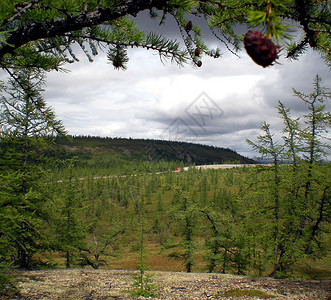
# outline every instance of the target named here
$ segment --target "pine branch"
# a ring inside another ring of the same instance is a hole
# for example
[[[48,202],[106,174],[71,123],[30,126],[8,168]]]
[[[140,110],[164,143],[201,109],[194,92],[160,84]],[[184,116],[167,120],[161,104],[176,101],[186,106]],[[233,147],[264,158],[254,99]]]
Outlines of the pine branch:
[[[31,93],[24,85],[7,67],[1,63],[0,64],[1,66],[18,85],[23,91],[25,91],[26,95],[34,105],[35,107],[41,114],[54,131],[63,136],[65,136],[66,132],[61,122],[59,121],[52,120],[50,117],[51,113],[49,108],[48,108],[44,111],[39,103],[36,101]]]
[[[16,4],[17,7],[13,15],[10,17],[4,20],[0,26],[0,28],[7,24],[8,23],[12,22],[18,19],[24,14],[28,11],[33,9],[37,4],[43,1],[44,0],[31,0],[31,2],[25,2],[24,1],[23,6],[19,6],[19,4]]]
[[[185,45],[189,55],[190,55],[191,59],[196,66],[200,67],[201,65],[202,64],[200,60],[198,60],[194,52],[194,48],[198,48],[197,42],[195,40],[186,28],[185,33],[184,32],[183,27],[178,17],[174,14],[172,14],[177,23],[178,27],[179,27],[180,33]],[[192,48],[192,44],[196,46]]]
[[[298,57],[302,54],[307,51],[308,39],[306,36],[299,44],[294,44],[290,45],[288,52],[286,56],[286,58],[292,59],[294,60],[298,59]]]
[[[230,42],[228,37],[226,37],[223,33],[224,38],[228,41],[227,42],[224,40],[219,36],[218,35],[215,31],[214,28],[212,28],[210,27],[212,34],[219,40],[224,44],[228,51],[239,58],[241,57],[235,52],[235,51],[237,51],[238,49],[239,51],[239,46],[234,43]],[[228,44],[229,41],[235,48],[234,52],[232,49],[231,50]]]
[[[131,15],[136,16],[141,11],[153,8],[162,9],[167,1],[151,0],[138,0],[134,1],[127,1],[115,8],[111,8],[98,6],[92,11],[88,12],[84,11],[78,15],[75,15],[68,18],[57,20],[53,20],[41,23],[35,23],[21,27],[11,32],[0,50],[0,59],[1,61],[6,53],[13,53],[15,49],[32,41],[35,41],[40,39],[64,35],[65,33],[74,31],[100,24],[107,21],[115,20],[126,15]]]
[[[127,56],[127,49],[121,45],[117,44],[116,43],[113,47],[109,47],[107,54],[107,56],[108,60],[112,63],[115,69],[119,69],[126,70],[126,64],[128,61],[129,60]]]
[[[180,44],[175,41],[169,40],[161,36],[154,33],[148,34],[145,38],[141,38],[141,42],[129,41],[116,41],[89,35],[80,33],[78,34],[72,33],[74,34],[65,34],[65,36],[74,38],[73,40],[79,39],[83,39],[114,46],[127,47],[131,47],[144,48],[148,50],[153,50],[159,52],[161,58],[170,59],[175,62],[179,65],[182,66],[184,62],[188,59],[186,52],[180,49]]]

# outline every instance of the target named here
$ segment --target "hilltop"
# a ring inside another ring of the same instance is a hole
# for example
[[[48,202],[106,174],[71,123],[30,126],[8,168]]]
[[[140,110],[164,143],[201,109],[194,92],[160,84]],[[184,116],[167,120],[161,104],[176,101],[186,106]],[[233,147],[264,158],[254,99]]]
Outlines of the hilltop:
[[[103,156],[111,154],[116,154],[127,160],[134,160],[155,161],[159,160],[172,161],[179,161],[184,163],[197,164],[235,163],[249,164],[257,163],[253,160],[245,157],[230,149],[199,144],[183,142],[145,139],[119,138],[88,136],[71,136],[70,139],[60,138],[56,138],[56,155],[65,156],[71,154],[87,158],[91,158],[97,156]]]

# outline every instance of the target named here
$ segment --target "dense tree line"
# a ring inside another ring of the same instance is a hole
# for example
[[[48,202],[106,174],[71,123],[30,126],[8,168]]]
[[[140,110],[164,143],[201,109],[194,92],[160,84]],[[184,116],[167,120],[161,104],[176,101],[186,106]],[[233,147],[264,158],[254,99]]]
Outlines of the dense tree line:
[[[57,137],[55,140],[56,147],[49,151],[47,155],[64,158],[69,158],[76,155],[79,156],[79,163],[87,162],[86,164],[100,163],[100,160],[103,160],[102,164],[107,164],[105,157],[109,162],[113,159],[117,161],[126,160],[128,164],[137,163],[142,160],[161,163],[163,161],[179,163],[178,168],[182,163],[189,164],[206,164],[229,163],[255,163],[255,161],[240,155],[236,151],[226,148],[212,146],[193,143],[163,140],[141,139],[110,138],[91,136],[68,136],[66,137]]]

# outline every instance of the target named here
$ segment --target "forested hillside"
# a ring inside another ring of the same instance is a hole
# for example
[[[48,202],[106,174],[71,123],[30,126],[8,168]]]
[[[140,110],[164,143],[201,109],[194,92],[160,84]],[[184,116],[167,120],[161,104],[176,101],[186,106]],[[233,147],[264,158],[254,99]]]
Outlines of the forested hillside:
[[[128,161],[133,160],[156,161],[160,160],[181,162],[191,164],[236,163],[243,163],[248,164],[255,163],[254,160],[245,157],[230,149],[191,143],[171,141],[160,140],[115,138],[91,136],[71,136],[70,139],[66,138],[58,138],[55,140],[56,146],[53,151],[54,155],[62,156],[71,156],[75,155],[87,159],[106,157],[110,155],[116,155]]]

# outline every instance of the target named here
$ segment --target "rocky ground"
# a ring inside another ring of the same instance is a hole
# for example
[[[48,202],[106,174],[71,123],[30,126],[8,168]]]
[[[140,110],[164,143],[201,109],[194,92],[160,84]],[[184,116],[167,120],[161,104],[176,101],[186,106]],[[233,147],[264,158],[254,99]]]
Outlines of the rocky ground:
[[[158,285],[156,292],[159,299],[310,299],[331,299],[331,279],[315,280],[280,280],[269,278],[252,278],[240,276],[218,274],[171,272],[156,272],[145,272],[154,275],[151,280]],[[17,272],[18,278],[18,286],[20,295],[9,299],[128,299],[138,299],[125,291],[132,290],[133,276],[137,271],[114,270],[70,269],[58,269],[56,270],[22,271]]]

